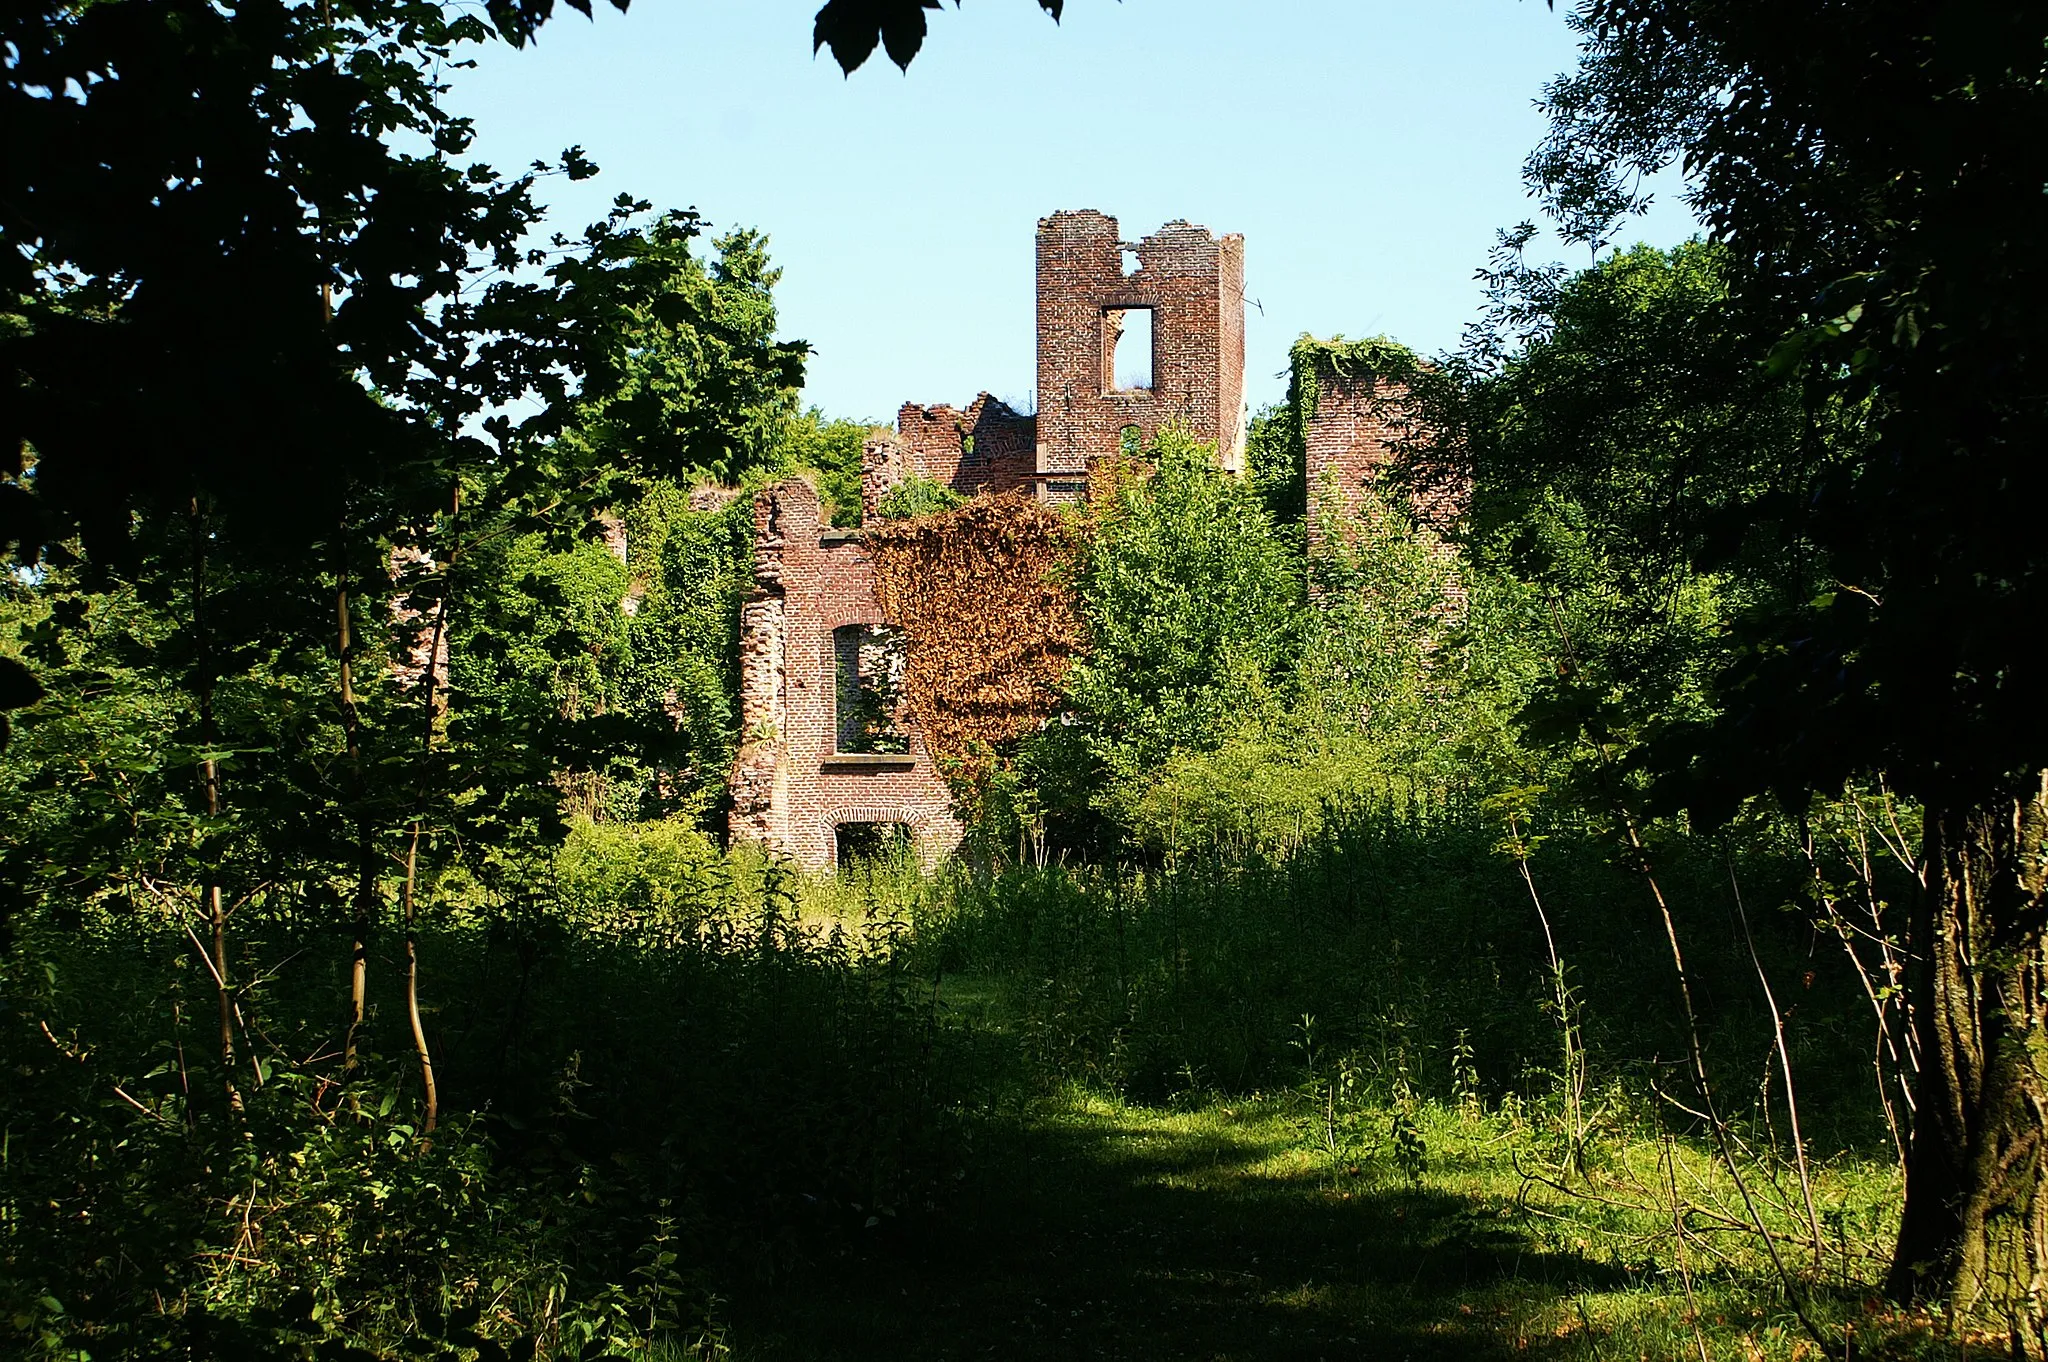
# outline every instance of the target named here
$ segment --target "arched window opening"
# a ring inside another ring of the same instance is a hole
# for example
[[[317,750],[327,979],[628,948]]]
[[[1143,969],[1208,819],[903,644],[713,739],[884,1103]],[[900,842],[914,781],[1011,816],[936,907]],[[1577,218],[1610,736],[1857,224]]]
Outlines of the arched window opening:
[[[835,825],[836,865],[843,870],[866,864],[889,863],[916,857],[914,831],[906,822],[846,822]]]

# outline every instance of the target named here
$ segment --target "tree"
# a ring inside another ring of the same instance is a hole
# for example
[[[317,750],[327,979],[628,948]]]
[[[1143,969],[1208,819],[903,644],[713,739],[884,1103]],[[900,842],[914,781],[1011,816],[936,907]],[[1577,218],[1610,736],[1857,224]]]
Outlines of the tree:
[[[1562,665],[1543,685],[1529,716],[1540,730],[1569,744],[1595,737],[1625,767],[1638,768],[1653,737],[1711,712],[1711,676],[1730,660],[1730,621],[1773,600],[1809,598],[1819,586],[1811,554],[1745,519],[1744,511],[1798,452],[1804,431],[1797,387],[1762,366],[1770,343],[1743,334],[1729,288],[1726,251],[1697,239],[1667,252],[1637,245],[1572,276],[1526,266],[1527,228],[1507,236],[1490,271],[1492,302],[1469,339],[1445,424],[1458,432],[1475,470],[1472,546],[1484,560],[1535,586],[1549,599],[1530,631]],[[1696,559],[1711,542],[1720,560],[1708,571]],[[1610,785],[1595,760],[1576,769]]]
[[[579,379],[553,438],[523,443],[519,456],[467,474],[468,527],[453,538],[459,590],[470,606],[454,619],[454,724],[480,763],[466,779],[501,794],[575,786],[587,813],[703,810],[733,748],[738,576],[751,544],[751,512],[743,505],[693,513],[685,487],[695,480],[752,482],[788,467],[807,345],[775,338],[774,282],[763,235],[748,230],[722,235],[704,260],[693,251],[702,223],[690,212],[649,216],[648,205],[623,198],[549,269],[544,283],[523,286],[519,304],[553,317],[575,338]]]
[[[807,408],[788,422],[781,439],[780,464],[789,470],[808,469],[816,472],[819,491],[835,527],[849,528],[860,526],[863,508],[863,463],[866,440],[876,428],[875,423],[842,418],[829,418],[815,405]]]
[[[1294,655],[1293,620],[1303,589],[1297,561],[1276,531],[1254,491],[1216,467],[1211,448],[1170,427],[1146,453],[1158,463],[1152,475],[1125,481],[1093,509],[1095,533],[1075,580],[1089,633],[1089,646],[1068,674],[1067,689],[1088,763],[1101,773],[1094,798],[1105,808],[1129,808],[1177,755],[1212,751],[1278,709],[1280,686]],[[1048,730],[1048,742],[1065,742],[1069,735]]]
[[[770,266],[765,235],[746,229],[715,238],[708,262],[692,252],[704,224],[695,212],[671,212],[649,217],[651,205],[621,196],[606,220],[586,231],[580,252],[567,253],[549,272],[553,296],[542,295],[560,326],[577,337],[579,386],[560,440],[591,466],[671,478],[698,474],[728,484],[770,464],[788,442],[809,347],[802,341],[777,341],[773,290],[781,271]]]
[[[490,34],[481,20],[402,0],[328,7],[266,3],[35,5],[11,8],[3,35],[14,57],[0,99],[24,154],[9,157],[0,203],[8,325],[0,350],[2,436],[34,464],[9,468],[2,539],[31,556],[79,530],[88,555],[119,562],[134,514],[184,509],[196,494],[240,521],[250,539],[285,549],[331,535],[348,485],[371,485],[464,439],[458,425],[526,376],[512,373],[513,353],[479,354],[461,314],[446,312],[477,264],[509,268],[536,213],[530,175],[509,180],[457,164],[471,130],[438,109],[434,66]],[[411,138],[418,152],[396,150],[395,134]]]
[[[700,221],[623,198],[579,239],[534,240],[536,176],[596,172],[577,150],[514,178],[462,161],[472,129],[441,110],[438,70],[494,36],[524,42],[552,8],[548,0],[493,9],[491,21],[420,0],[111,3],[16,6],[0,23],[10,56],[0,104],[25,150],[0,172],[0,441],[0,544],[37,572],[38,664],[63,672],[66,632],[127,591],[173,628],[141,649],[100,634],[74,679],[112,659],[168,689],[164,730],[140,733],[153,808],[178,824],[168,865],[212,928],[207,964],[221,998],[221,1056],[232,1101],[236,1055],[225,937],[230,883],[268,886],[317,908],[341,897],[353,922],[355,1020],[360,1023],[368,936],[394,894],[409,929],[439,831],[461,830],[470,846],[503,844],[552,825],[556,812],[531,775],[534,723],[480,724],[448,741],[445,652],[468,555],[504,534],[571,532],[641,479],[708,467],[731,474],[770,456],[793,405],[806,346],[776,341],[764,242],[740,232],[707,265],[690,254]],[[417,680],[394,698],[378,682],[396,564]],[[79,846],[59,841],[8,847],[8,882],[49,878]],[[18,709],[36,690],[14,659],[0,670],[0,706]],[[414,1036],[433,1111],[429,1047],[414,1015]]]
[[[905,70],[920,50],[927,33],[925,11],[943,8],[938,0],[827,0],[814,19],[814,51],[829,46],[841,69],[849,75],[865,63],[879,44],[891,60]],[[1057,22],[1063,10],[1064,0],[1036,0],[1040,7]]]
[[[1579,68],[1546,91],[1552,133],[1528,164],[1531,181],[1573,237],[1602,243],[1645,197],[1644,176],[1681,161],[1694,204],[1729,255],[1731,298],[1746,334],[1775,341],[1771,369],[1800,383],[1803,430],[1795,453],[1726,508],[1757,534],[1811,556],[1831,587],[1811,596],[1757,600],[1737,618],[1743,646],[1713,682],[1714,714],[1667,732],[1657,755],[1665,798],[1711,815],[1766,790],[1793,804],[1857,776],[1881,775],[1926,804],[1926,891],[1912,922],[1912,994],[1923,1063],[1902,1225],[1886,1287],[1895,1297],[2010,1315],[2016,1348],[2039,1357],[2048,1270],[2048,1087],[2037,1058],[2048,1039],[2048,729],[2043,650],[2033,636],[2048,604],[2038,512],[2048,477],[2048,353],[2038,321],[2048,303],[2048,267],[2037,248],[2048,225],[2048,154],[2036,132],[2048,119],[2048,15],[2037,6],[1979,0],[1932,10],[1903,3],[1758,5],[1728,0],[1581,0],[1570,16],[1584,40]],[[1701,538],[1703,562],[1726,561],[1728,548]]]

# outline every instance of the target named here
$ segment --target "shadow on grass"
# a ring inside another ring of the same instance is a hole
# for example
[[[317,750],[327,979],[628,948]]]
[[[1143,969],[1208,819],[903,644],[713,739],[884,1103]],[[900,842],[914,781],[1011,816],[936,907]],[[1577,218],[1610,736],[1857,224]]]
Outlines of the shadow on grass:
[[[1112,1358],[1153,1359],[1483,1358],[1578,1354],[1582,1343],[1522,1331],[1543,1307],[1627,1284],[1619,1270],[1575,1255],[1537,1249],[1506,1208],[1433,1190],[1383,1184],[1339,1186],[1312,1171],[1279,1118],[1215,1110],[1189,1116],[1079,1104],[1017,1127],[984,1130],[977,1171],[950,1212],[736,1305],[734,1342],[742,1359]]]

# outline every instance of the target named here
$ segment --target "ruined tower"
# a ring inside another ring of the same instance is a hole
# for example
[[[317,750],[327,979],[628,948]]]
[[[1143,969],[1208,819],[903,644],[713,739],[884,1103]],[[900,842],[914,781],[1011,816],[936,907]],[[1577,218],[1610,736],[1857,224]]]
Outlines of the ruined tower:
[[[1117,220],[1095,210],[1059,211],[1037,223],[1037,413],[1024,415],[984,391],[965,409],[907,403],[899,410],[897,435],[869,446],[864,473],[864,502],[870,515],[890,488],[915,475],[967,494],[1021,490],[1055,503],[1085,496],[1089,465],[1133,442],[1148,443],[1163,424],[1183,422],[1198,440],[1214,444],[1223,467],[1242,472],[1244,440],[1244,323],[1243,240],[1177,220],[1134,244],[1121,241]]]
[[[1117,220],[1092,210],[1055,213],[1039,222],[1037,232],[1037,458],[1040,477],[1084,475],[1091,460],[1116,454],[1133,427],[1139,442],[1150,442],[1162,424],[1184,422],[1198,440],[1214,443],[1224,468],[1241,469],[1244,445],[1244,322],[1243,237],[1220,236],[1183,221],[1172,222],[1134,244],[1121,242]],[[1150,355],[1121,353],[1149,337]]]
[[[984,392],[964,409],[905,404],[895,432],[876,432],[863,450],[863,510],[872,516],[890,489],[915,476],[965,493],[1022,491],[1055,503],[1084,498],[1091,464],[1180,421],[1236,472],[1243,464],[1243,240],[1177,221],[1134,244],[1121,242],[1116,220],[1090,209],[1043,218],[1037,228],[1037,414],[1023,413]],[[798,479],[766,489],[755,496],[755,585],[742,610],[742,744],[732,777],[731,837],[768,844],[809,867],[829,866],[865,826],[901,828],[928,863],[955,848],[963,833],[925,737],[896,700],[891,677],[901,671],[900,641],[876,602],[873,567],[857,532],[825,526],[816,489]]]

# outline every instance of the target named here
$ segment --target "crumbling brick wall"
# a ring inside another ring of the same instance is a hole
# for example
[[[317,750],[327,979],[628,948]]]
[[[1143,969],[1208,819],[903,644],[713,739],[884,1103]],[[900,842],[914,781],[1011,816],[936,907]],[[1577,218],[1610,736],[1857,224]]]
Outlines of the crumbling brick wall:
[[[897,437],[892,445],[885,440],[870,441],[864,451],[863,486],[864,512],[872,516],[886,491],[913,475],[944,485],[965,496],[1031,488],[1036,470],[1035,421],[984,391],[964,412],[949,405],[927,406],[906,402],[899,411]]]
[[[915,475],[968,494],[1028,490],[1047,502],[1080,500],[1093,462],[1118,454],[1127,429],[1149,443],[1163,424],[1182,421],[1198,439],[1215,444],[1223,467],[1242,472],[1244,437],[1244,301],[1242,236],[1219,237],[1186,222],[1173,222],[1132,246],[1120,241],[1117,220],[1094,210],[1056,213],[1037,224],[1037,416],[1024,415],[984,392],[966,409],[910,403],[900,408],[896,442],[873,441],[866,450],[863,484],[865,508],[871,515],[886,490]],[[1151,387],[1118,389],[1114,369],[1116,338],[1133,308],[1152,312]],[[1123,264],[1127,251],[1137,263],[1127,274]]]
[[[1417,466],[1417,458],[1429,443],[1407,386],[1363,370],[1325,367],[1315,375],[1316,396],[1305,426],[1305,469],[1310,509],[1308,526],[1311,544],[1321,536],[1320,514],[1334,513],[1338,520],[1355,520],[1363,509],[1365,487],[1378,485],[1397,462],[1406,469],[1410,510],[1418,524],[1442,536],[1453,529],[1469,508],[1470,478]]]
[[[1129,247],[1120,240],[1117,220],[1093,210],[1056,213],[1040,221],[1037,234],[1038,472],[1084,476],[1093,461],[1117,454],[1127,427],[1148,443],[1163,424],[1185,422],[1199,440],[1215,443],[1222,466],[1239,471],[1243,460],[1244,344],[1243,237],[1216,237],[1204,228],[1177,220]],[[1151,387],[1119,389],[1113,367],[1116,334],[1133,308],[1152,311]],[[1126,273],[1125,252],[1134,255],[1137,267]]]
[[[1467,602],[1466,578],[1457,568],[1458,554],[1452,534],[1469,510],[1471,483],[1461,470],[1432,466],[1423,458],[1430,441],[1408,386],[1364,369],[1321,365],[1315,375],[1315,401],[1305,424],[1305,468],[1308,497],[1306,533],[1310,553],[1321,550],[1330,525],[1355,527],[1365,513],[1367,487],[1379,488],[1397,463],[1406,474],[1401,489],[1411,516],[1441,559],[1454,567],[1445,585],[1444,614],[1462,616]]]
[[[1356,521],[1365,503],[1365,488],[1377,485],[1390,466],[1396,463],[1409,435],[1404,389],[1368,373],[1345,373],[1324,369],[1316,375],[1315,401],[1304,427],[1309,542],[1312,548],[1322,542],[1326,520]]]
[[[912,725],[908,753],[843,753],[838,750],[836,628],[885,622],[875,598],[873,568],[857,533],[826,528],[817,489],[801,479],[776,484],[755,496],[755,584],[741,615],[741,745],[733,775],[729,829],[733,839],[765,843],[810,868],[826,868],[837,859],[837,828],[845,823],[898,822],[909,825],[922,857],[930,864],[957,846],[963,832],[923,738]]]

